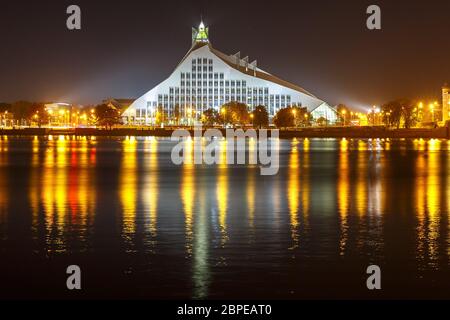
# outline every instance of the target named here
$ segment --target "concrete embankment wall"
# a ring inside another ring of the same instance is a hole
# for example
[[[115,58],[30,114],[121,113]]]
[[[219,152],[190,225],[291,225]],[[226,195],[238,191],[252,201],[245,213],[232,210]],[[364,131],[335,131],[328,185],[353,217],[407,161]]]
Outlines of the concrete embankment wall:
[[[280,137],[283,138],[305,137],[316,138],[430,138],[449,139],[450,135],[449,128],[444,127],[432,129],[391,129],[367,127],[356,127],[354,128],[308,128],[292,131],[293,130],[280,131]]]
[[[450,127],[443,127],[432,129],[388,129],[381,127],[351,127],[347,128],[331,127],[326,128],[311,128],[280,130],[280,138],[300,138],[304,137],[313,138],[427,138],[450,139]],[[19,136],[34,136],[57,135],[94,136],[150,136],[171,137],[173,130],[169,129],[147,129],[125,128],[118,128],[110,130],[85,128],[67,129],[69,130],[59,129],[35,128],[25,128],[21,129],[0,129],[0,135]],[[223,128],[221,131],[224,137],[227,133]],[[191,136],[193,132],[191,129]]]

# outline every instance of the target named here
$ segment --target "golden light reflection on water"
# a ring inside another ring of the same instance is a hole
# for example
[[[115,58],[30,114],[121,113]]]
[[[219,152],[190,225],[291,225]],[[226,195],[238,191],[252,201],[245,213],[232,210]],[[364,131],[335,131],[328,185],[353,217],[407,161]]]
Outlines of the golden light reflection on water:
[[[194,155],[193,151],[194,147],[194,139],[187,139],[183,142],[184,144],[184,157],[185,161],[183,165],[182,173],[181,190],[181,198],[183,206],[185,216],[186,250],[188,256],[192,255],[193,229],[194,217],[195,189],[196,189]]]
[[[144,219],[145,229],[150,233],[150,244],[153,245],[157,234],[158,205],[159,193],[159,176],[158,169],[159,171],[158,156],[158,140],[152,137],[145,139],[144,144],[146,157],[144,162],[145,166],[145,173],[143,179],[142,201],[144,206],[145,214],[149,216]]]
[[[120,199],[122,206],[122,234],[130,249],[133,244],[133,240],[136,230],[136,213],[137,191],[137,177],[138,173],[137,168],[137,142],[135,137],[127,137],[123,142],[123,149],[119,182],[119,189]]]
[[[339,249],[339,253],[342,257],[345,253],[346,247],[348,239],[348,215],[350,200],[350,177],[349,164],[348,143],[347,139],[342,139],[340,142],[339,164],[338,171],[338,184],[337,188],[338,200],[338,204],[340,219],[340,234]]]
[[[255,218],[255,198],[256,196],[255,191],[256,193],[255,186],[255,175],[252,169],[248,174],[247,179],[247,183],[246,194],[247,202],[248,218],[248,222],[250,230],[252,236],[254,236]]]
[[[303,219],[305,227],[305,232],[307,232],[309,225],[310,198],[310,157],[310,140],[306,138],[303,142],[303,151],[304,149],[302,160],[303,164],[302,165],[302,169],[301,173],[302,179],[301,191],[302,197],[302,201],[301,205],[303,212]]]
[[[199,146],[205,147],[207,141],[203,139],[199,142],[196,140],[189,138],[183,141],[184,159],[181,175],[180,194],[181,202],[183,207],[185,226],[185,251],[188,258],[192,258],[192,278],[193,290],[192,295],[194,299],[203,299],[207,297],[210,283],[210,278],[209,255],[210,250],[209,225],[210,218],[206,202],[206,196],[209,190],[205,190],[205,185],[201,181],[197,181],[197,173],[196,166],[194,162],[194,145],[198,143]]]
[[[92,224],[96,201],[95,178],[96,155],[95,146],[96,142],[86,138],[70,138],[58,136],[48,140],[34,138],[29,141],[32,152],[29,158],[31,165],[28,194],[32,216],[33,228],[40,225],[44,231],[44,240],[49,252],[63,252],[69,250],[69,238],[83,242],[88,236],[86,228]],[[378,157],[383,145],[380,141],[344,140],[339,141],[339,148],[336,166],[338,180],[334,190],[335,177],[330,184],[338,197],[330,199],[327,207],[338,208],[339,230],[339,254],[349,256],[355,233],[358,244],[363,240],[366,247],[384,242],[381,215],[390,207],[395,209],[395,194],[388,194],[390,178],[397,178],[396,173],[389,170],[391,158]],[[187,151],[191,160],[182,167],[179,190],[184,214],[184,227],[186,246],[185,250],[192,259],[194,296],[200,298],[207,297],[211,278],[209,261],[211,254],[210,219],[219,225],[221,247],[227,244],[229,231],[234,227],[234,215],[230,213],[230,190],[236,182],[231,169],[225,164],[226,140],[220,142],[221,162],[212,169],[216,184],[204,184],[203,167],[195,167],[192,160],[192,141],[188,142]],[[407,169],[414,177],[410,200],[415,210],[411,212],[390,212],[397,219],[403,219],[408,215],[414,215],[416,237],[410,245],[416,246],[417,260],[424,264],[423,268],[439,268],[441,254],[450,255],[448,225],[449,219],[445,217],[450,207],[450,185],[447,180],[450,169],[450,158],[448,154],[448,142],[437,140],[418,140],[407,147],[418,152],[407,152],[408,158],[395,158],[394,161],[409,161]],[[158,231],[158,212],[165,208],[158,200],[161,186],[158,139],[148,139],[142,142],[144,146],[143,166],[144,174],[140,176],[138,157],[138,142],[133,137],[121,142],[122,149],[119,178],[119,198],[123,213],[122,233],[126,242],[134,244],[136,240],[137,211],[142,203],[145,214],[145,229],[151,235],[150,240],[155,241]],[[294,247],[298,247],[303,241],[309,213],[313,213],[317,203],[310,200],[310,190],[318,170],[314,161],[317,155],[310,151],[310,139],[299,139],[290,146],[286,181],[284,175],[271,178],[267,205],[274,225],[280,222],[276,215],[282,210],[289,215],[289,226],[283,226]],[[254,232],[256,218],[264,219],[264,215],[258,216],[259,200],[256,191],[260,189],[257,168],[247,168],[247,177],[242,188],[245,203],[243,213],[247,215],[248,231]],[[4,167],[14,157],[9,152],[15,150],[8,140],[1,138],[0,143],[0,222],[4,222],[12,194],[7,185],[14,178]],[[392,141],[392,149],[399,150],[398,141]],[[360,216],[357,222],[353,224],[353,214]],[[34,237],[43,236],[34,229]],[[364,252],[365,247],[358,247],[359,252]],[[405,193],[411,190],[405,185]],[[160,215],[160,224],[165,223]],[[313,141],[314,151],[317,144]]]
[[[438,268],[439,248],[441,201],[441,177],[440,156],[441,140],[432,139],[428,141],[427,146],[428,153],[419,153],[416,166],[416,195],[417,225],[417,256],[421,262],[427,263],[428,267]]]
[[[8,146],[8,140],[4,137],[0,135],[0,224],[6,222],[8,208],[9,198],[8,181],[7,176],[7,172],[5,168],[8,163],[8,152],[7,154]]]
[[[288,189],[288,201],[290,221],[291,232],[291,236],[293,243],[291,249],[297,248],[299,244],[299,226],[298,211],[299,207],[300,187],[300,168],[299,164],[298,143],[294,140],[291,145],[291,150],[289,159],[288,182],[287,191]]]
[[[71,141],[71,162],[69,174],[69,199],[68,199],[71,212],[71,223],[76,223],[83,226],[87,226],[93,223],[93,213],[95,209],[96,197],[96,192],[94,192],[95,178],[92,172],[91,168],[96,166],[96,156],[95,149],[89,150],[90,146],[88,141],[85,139],[78,141],[75,139]]]
[[[427,207],[429,224],[428,229],[428,249],[431,261],[434,264],[438,258],[438,253],[439,245],[438,241],[439,237],[440,213],[440,187],[441,189],[440,180],[439,153],[435,152],[434,146],[429,149],[430,150],[428,162],[427,189]]]
[[[306,138],[300,141],[296,139],[291,140],[288,164],[288,168],[286,180],[286,195],[289,217],[289,221],[292,244],[288,249],[293,250],[300,246],[300,235],[306,237],[309,231],[310,190],[310,180],[309,176],[310,172],[310,140]]]
[[[67,189],[68,185],[67,176],[67,160],[66,147],[67,143],[65,139],[59,139],[56,141],[50,140],[44,158],[44,165],[42,178],[43,182],[41,192],[42,205],[44,209],[46,233],[47,234],[46,241],[47,247],[57,252],[64,252],[67,248],[64,240],[65,222],[67,211]],[[32,189],[32,193],[36,191]]]
[[[199,205],[198,211],[198,216],[195,220],[195,230],[193,254],[194,258],[193,265],[193,280],[194,286],[193,299],[204,299],[208,297],[208,293],[210,282],[210,269],[209,264],[210,248],[209,225],[209,214],[206,203],[207,190],[205,190],[205,184],[200,184],[201,188],[199,191],[198,201]]]
[[[420,138],[421,139],[414,139],[413,141],[414,149],[420,151],[425,151],[426,149],[426,141],[424,139]]]
[[[446,196],[447,204],[446,202],[447,222],[447,258],[450,259],[450,231],[449,233],[450,227],[450,219],[449,215],[450,209],[450,175],[448,174],[447,173],[446,186]],[[450,157],[447,157],[447,166],[444,170],[444,172],[450,173]],[[450,153],[450,139],[448,142],[448,149]]]
[[[415,204],[418,222],[417,233],[417,246],[416,255],[419,260],[425,260],[425,244],[426,234],[425,223],[426,207],[425,203],[426,191],[426,163],[425,154],[419,152],[416,162],[416,174],[415,189],[416,193],[415,198],[417,203]]]
[[[368,203],[367,196],[367,188],[368,184],[367,175],[368,175],[367,168],[368,157],[367,146],[367,142],[358,139],[357,171],[357,178],[355,199],[356,201],[356,208],[359,216],[361,217],[365,215],[366,213]]]
[[[247,177],[247,186],[246,193],[247,203],[248,215],[248,219],[251,235],[253,236],[254,229],[255,209],[255,200],[256,196],[255,191],[255,171],[249,168],[249,171]],[[250,139],[248,145],[249,145],[250,163],[254,163],[252,161],[257,159],[253,159],[253,153],[255,150],[257,142],[253,139]]]
[[[228,199],[228,167],[226,163],[227,143],[226,139],[219,142],[220,160],[217,166],[217,189],[216,191],[219,220],[219,224],[221,235],[221,246],[224,247],[228,239],[227,228],[227,221]]]
[[[30,178],[30,188],[29,195],[30,203],[32,214],[32,225],[33,235],[37,240],[38,236],[38,228],[39,222],[38,218],[39,212],[40,196],[37,190],[39,190],[40,176],[40,172],[39,168],[41,159],[39,154],[40,144],[39,140],[37,136],[34,136],[32,143],[32,158]]]
[[[284,181],[281,181],[281,179],[278,174],[275,180],[273,185],[273,189],[271,191],[271,198],[272,206],[273,218],[272,218],[277,229],[280,227],[280,221],[279,217],[281,209],[281,202],[283,201],[284,197],[284,192],[281,187],[282,182],[284,186]],[[275,139],[277,140],[272,140],[271,143],[274,143],[274,147],[275,151],[280,149],[280,144],[279,139]]]
[[[85,144],[68,137],[61,136],[56,139],[40,140],[35,136],[31,143],[32,154],[29,190],[28,194],[32,216],[32,229],[35,240],[39,237],[39,227],[44,224],[46,251],[51,252],[66,252],[69,248],[69,238],[78,240],[77,245],[80,251],[86,250],[87,230],[92,221],[90,213],[94,212],[95,204],[94,179],[90,170],[90,166],[95,166],[95,162],[91,164],[93,157],[88,157],[89,147]],[[39,217],[42,204],[43,220]]]

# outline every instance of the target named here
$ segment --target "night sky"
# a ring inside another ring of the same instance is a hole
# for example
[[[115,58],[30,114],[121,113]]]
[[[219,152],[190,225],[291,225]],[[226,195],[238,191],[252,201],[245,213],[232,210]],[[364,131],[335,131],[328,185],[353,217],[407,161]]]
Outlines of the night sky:
[[[402,0],[378,1],[339,1],[335,0],[293,1],[278,0],[254,1],[148,1],[138,0],[116,1],[93,0],[49,1],[1,1],[0,14],[0,102],[12,102],[17,100],[46,101],[60,101],[85,104],[97,103],[106,98],[137,98],[168,77],[191,46],[191,27],[198,26],[201,15],[210,29],[210,40],[214,47],[230,55],[240,50],[242,55],[257,59],[259,67],[281,78],[299,85],[332,104],[343,103],[356,107],[366,107],[400,97],[439,100],[441,86],[450,80],[450,0],[406,1]],[[366,7],[371,4],[379,4],[382,10],[382,31],[369,31],[366,27]],[[78,4],[82,11],[82,31],[69,31],[66,27],[66,7],[71,4]]]

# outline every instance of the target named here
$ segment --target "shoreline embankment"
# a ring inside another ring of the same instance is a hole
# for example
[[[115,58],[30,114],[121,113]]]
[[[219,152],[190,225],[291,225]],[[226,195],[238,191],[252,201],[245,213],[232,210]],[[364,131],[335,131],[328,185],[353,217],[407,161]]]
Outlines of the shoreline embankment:
[[[279,130],[279,137],[283,139],[298,138],[374,138],[390,138],[394,139],[409,138],[414,139],[418,138],[431,139],[450,139],[450,127],[426,128],[394,129],[388,129],[384,127],[322,127],[320,128],[304,128]],[[83,136],[113,137],[128,136],[145,136],[170,137],[176,128],[114,128],[110,130],[105,129],[91,128],[57,129],[59,128],[17,128],[15,129],[0,129],[0,136],[48,136],[52,135]],[[179,128],[187,130],[193,135],[194,132],[192,128]],[[226,135],[226,129],[219,129],[224,137]]]

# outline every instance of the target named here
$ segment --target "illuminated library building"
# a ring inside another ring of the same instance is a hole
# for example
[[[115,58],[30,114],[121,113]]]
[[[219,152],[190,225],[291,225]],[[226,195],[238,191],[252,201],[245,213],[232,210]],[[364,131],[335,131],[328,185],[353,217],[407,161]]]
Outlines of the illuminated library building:
[[[209,30],[202,22],[198,29],[192,28],[192,47],[168,78],[133,102],[123,115],[127,124],[153,125],[158,112],[163,112],[169,120],[176,116],[181,124],[188,124],[200,119],[204,111],[211,108],[219,111],[222,105],[234,101],[246,104],[250,111],[257,106],[262,105],[266,107],[270,117],[274,116],[279,109],[291,106],[306,107],[314,119],[324,118],[330,123],[334,123],[337,119],[337,114],[335,109],[303,88],[281,79],[259,68],[256,61],[251,62],[248,57],[241,58],[240,53],[232,55],[227,55],[213,48],[209,41]]]

